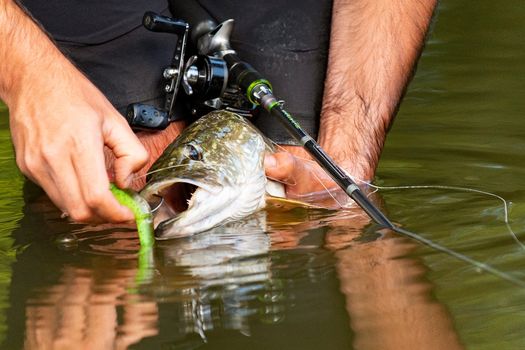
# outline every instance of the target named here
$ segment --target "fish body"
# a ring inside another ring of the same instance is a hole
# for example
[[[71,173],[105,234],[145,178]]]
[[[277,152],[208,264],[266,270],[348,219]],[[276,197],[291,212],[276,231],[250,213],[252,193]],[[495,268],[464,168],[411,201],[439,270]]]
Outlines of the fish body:
[[[147,182],[141,194],[146,200],[165,195],[171,186],[178,183],[192,184],[196,189],[188,203],[188,209],[160,223],[155,230],[156,239],[167,239],[187,236],[207,230],[221,224],[243,218],[265,207],[268,182],[264,170],[264,152],[273,152],[274,148],[260,132],[244,118],[234,113],[223,111],[214,111],[202,117],[185,129],[163,153],[150,169]],[[273,195],[284,196],[282,185]]]

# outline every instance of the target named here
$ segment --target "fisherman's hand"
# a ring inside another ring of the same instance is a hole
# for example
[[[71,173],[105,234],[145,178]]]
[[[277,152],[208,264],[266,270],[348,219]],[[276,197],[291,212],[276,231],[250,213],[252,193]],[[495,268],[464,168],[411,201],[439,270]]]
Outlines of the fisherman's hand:
[[[125,120],[93,84],[64,59],[61,66],[48,67],[48,71],[30,76],[21,84],[9,102],[11,130],[18,165],[24,174],[43,188],[55,204],[75,221],[88,222],[100,221],[119,222],[133,220],[133,215],[129,210],[118,203],[109,190],[109,181],[105,165],[103,147],[107,146],[115,156],[114,179],[117,185],[123,188],[129,186],[132,173],[140,169],[148,159],[147,152],[128,126]]]
[[[265,165],[266,175],[270,178],[283,183],[286,185],[286,192],[288,197],[298,198],[326,193],[328,189],[334,189],[338,186],[323,169],[316,163],[311,158],[302,147],[296,146],[282,146],[282,151],[276,153],[272,155],[267,154],[265,158]]]
[[[109,190],[109,182],[104,160],[104,145],[110,148],[116,157],[114,177],[118,187],[126,187],[130,181],[130,175],[142,167],[148,158],[147,153],[125,121],[96,87],[73,66],[39,27],[14,1],[4,1],[0,7],[0,97],[9,107],[11,132],[15,150],[17,163],[23,173],[43,188],[55,204],[75,221],[102,221],[119,222],[134,219],[131,211],[118,203]]]
[[[137,132],[137,136],[144,146],[149,155],[146,165],[139,171],[135,175],[130,187],[131,188],[137,191],[141,189],[146,183],[146,172],[151,166],[160,156],[164,151],[182,131],[186,125],[183,121],[171,122],[166,129],[159,131],[152,132],[150,131]],[[106,149],[106,161],[107,167],[111,173],[114,166],[115,158],[111,150]]]
[[[266,175],[270,178],[285,184],[287,197],[330,208],[334,207],[347,206],[349,197],[332,179],[309,155],[302,147],[296,146],[282,146],[282,151],[272,155],[267,154],[265,158],[265,165]],[[364,167],[352,166],[348,164],[338,164],[351,175],[358,184],[363,183],[361,174],[368,168]]]

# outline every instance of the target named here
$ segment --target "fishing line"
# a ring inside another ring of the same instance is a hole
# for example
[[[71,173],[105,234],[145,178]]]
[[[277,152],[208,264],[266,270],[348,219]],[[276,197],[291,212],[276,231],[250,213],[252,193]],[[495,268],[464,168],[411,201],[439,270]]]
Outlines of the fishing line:
[[[397,226],[395,226],[391,229],[395,232],[404,236],[411,238],[436,250],[443,252],[452,256],[462,261],[473,265],[479,269],[487,272],[493,275],[517,285],[521,287],[525,288],[525,282],[491,266],[491,265],[481,262],[455,251],[447,248],[436,243],[417,234]]]
[[[471,264],[479,269],[490,273],[505,280],[525,288],[525,282],[509,274],[497,269],[490,265],[476,260],[432,241],[418,234],[395,225],[391,228],[394,232],[413,239],[434,249],[454,257],[464,262]],[[412,189],[443,189],[477,193],[499,199],[503,202],[504,212],[504,221],[509,232],[516,242],[518,242],[521,247],[525,249],[524,245],[519,240],[511,228],[509,223],[508,214],[508,202],[502,197],[496,194],[481,190],[456,186],[434,185],[391,186],[377,186],[363,180],[357,179],[357,181],[379,190]]]
[[[310,174],[314,176],[317,182],[324,188],[324,192],[328,194],[340,208],[346,208],[332,193],[326,186],[324,183],[316,173],[310,169],[304,169],[309,170]],[[315,161],[298,156],[293,154],[288,150],[281,145],[269,139],[267,140],[277,148],[283,152],[289,153],[291,155],[295,158],[305,161],[312,164],[317,164]],[[279,180],[268,177],[273,180],[284,184],[290,186],[295,186],[297,183],[294,178],[293,184],[286,181]]]
[[[402,228],[397,225],[393,224],[392,227],[386,227],[403,236],[410,238],[438,251],[449,255],[459,260],[472,265],[481,270],[521,287],[525,288],[525,282],[486,263],[481,262],[437,243],[418,234]],[[502,197],[496,194],[481,190],[470,188],[456,186],[434,185],[391,186],[379,186],[363,180],[357,179],[351,175],[344,169],[342,169],[352,180],[369,186],[377,190],[416,189],[443,189],[477,193],[495,198],[503,202],[504,212],[504,221],[511,235],[518,244],[525,250],[525,246],[519,240],[514,232],[511,228],[509,223],[508,208],[508,202]],[[312,173],[331,196],[331,192],[327,189],[314,172]],[[314,161],[293,155],[296,158],[309,162],[314,162]]]
[[[342,208],[344,208],[343,204],[339,202],[336,198],[326,186],[321,180],[318,175],[314,172],[312,172],[312,173],[318,182],[325,190],[328,194],[334,201],[336,203]]]
[[[470,192],[480,194],[494,198],[498,199],[503,203],[504,215],[504,222],[510,235],[518,244],[521,248],[525,250],[525,246],[519,239],[516,234],[512,229],[510,225],[509,214],[509,205],[507,200],[497,194],[477,189],[472,188],[455,186],[437,185],[415,185],[393,186],[380,186],[361,180],[357,179],[357,181],[365,184],[377,190],[418,189],[439,189],[459,191],[466,192]]]
[[[394,190],[417,189],[435,189],[468,192],[480,194],[498,199],[502,202],[504,211],[504,222],[510,235],[513,239],[521,248],[525,250],[525,245],[519,239],[516,234],[510,226],[509,209],[509,204],[507,200],[501,196],[494,193],[477,189],[458,186],[436,185],[412,185],[390,186],[379,186],[367,181],[355,178],[344,169],[342,170],[354,181],[368,186],[375,189],[375,191],[369,193],[369,195],[375,193],[380,190]],[[312,173],[323,187],[325,187],[326,191],[330,193],[314,172]],[[295,156],[300,159],[309,162],[313,162],[312,160]],[[333,196],[331,197],[343,208],[344,208]],[[285,151],[287,149],[281,148]]]
[[[326,193],[330,196],[339,207],[340,208],[345,208],[345,207],[332,193],[320,179],[317,174],[316,174],[312,172],[312,174],[318,182],[324,189],[324,191],[319,191],[325,193]],[[286,185],[290,185],[290,184],[284,181],[273,178],[269,176],[266,177],[272,180]],[[303,197],[299,195],[293,198],[299,200]],[[312,197],[315,197],[315,193],[320,193],[316,192],[312,194]],[[295,182],[292,186],[297,184]]]

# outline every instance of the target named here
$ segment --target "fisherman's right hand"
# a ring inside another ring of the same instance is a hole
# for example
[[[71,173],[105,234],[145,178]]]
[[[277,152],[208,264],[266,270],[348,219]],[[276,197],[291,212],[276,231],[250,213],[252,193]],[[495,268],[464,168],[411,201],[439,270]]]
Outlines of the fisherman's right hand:
[[[64,58],[63,62],[49,66],[47,71],[39,71],[24,75],[24,79],[9,94],[8,103],[10,114],[10,125],[18,166],[25,175],[43,188],[58,208],[77,222],[118,222],[129,221],[133,219],[132,213],[116,201],[109,189],[109,182],[104,159],[104,144],[108,147],[115,156],[114,169],[114,180],[119,187],[124,188],[130,186],[132,174],[144,166],[148,158],[148,154],[125,120],[95,86],[69,62]]]
[[[12,0],[0,1],[0,97],[9,107],[11,132],[15,150],[17,163],[23,173],[43,188],[55,204],[75,221],[93,221],[119,222],[133,220],[131,210],[120,205],[110,192],[104,156],[104,145],[111,149],[115,156],[114,176],[117,186],[126,188],[131,181],[131,174],[140,169],[148,159],[147,152],[128,126],[126,122],[97,88],[67,59],[34,21]]]

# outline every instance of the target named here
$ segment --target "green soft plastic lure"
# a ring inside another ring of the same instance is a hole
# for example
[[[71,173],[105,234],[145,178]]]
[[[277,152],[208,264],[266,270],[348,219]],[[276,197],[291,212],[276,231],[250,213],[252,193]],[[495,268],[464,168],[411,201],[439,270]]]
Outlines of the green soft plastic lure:
[[[141,247],[146,248],[152,247],[155,241],[154,236],[153,219],[150,207],[146,200],[137,193],[131,190],[118,188],[115,184],[111,183],[110,188],[111,191],[120,204],[129,208],[134,214]]]

